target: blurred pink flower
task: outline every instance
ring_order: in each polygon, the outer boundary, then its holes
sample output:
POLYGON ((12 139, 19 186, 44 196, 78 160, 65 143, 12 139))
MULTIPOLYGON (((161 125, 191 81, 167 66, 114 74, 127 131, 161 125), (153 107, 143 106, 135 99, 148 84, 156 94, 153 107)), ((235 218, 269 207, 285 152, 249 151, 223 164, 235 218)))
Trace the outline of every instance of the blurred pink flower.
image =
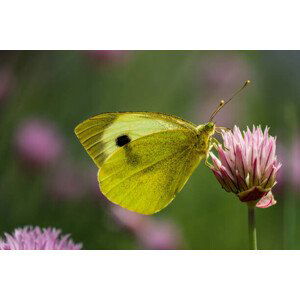
POLYGON ((256 207, 265 208, 275 204, 276 202, 273 197, 271 190, 276 183, 276 175, 281 166, 276 157, 276 138, 269 135, 267 127, 263 133, 260 127, 253 127, 252 133, 248 127, 247 131, 242 133, 236 125, 233 130, 222 133, 224 144, 224 148, 219 144, 218 149, 219 159, 212 153, 210 153, 213 163, 212 170, 215 176, 223 188, 228 192, 232 192, 236 194, 242 202, 256 202, 256 207))
POLYGON ((119 206, 115 205, 111 205, 111 212, 112 216, 116 221, 119 225, 135 233, 139 231, 148 221, 151 217, 139 214, 125 209, 119 206))
POLYGON ((282 164, 281 168, 278 171, 276 175, 276 179, 277 183, 274 188, 274 192, 275 190, 277 194, 283 192, 290 180, 290 178, 285 175, 290 173, 290 156, 288 153, 291 151, 286 146, 279 142, 278 142, 276 146, 277 157, 278 159, 282 164))
POLYGON ((291 178, 291 182, 296 189, 299 189, 300 175, 300 137, 296 137, 292 145, 291 152, 290 160, 291 178))
POLYGON ((129 51, 117 50, 94 50, 90 51, 86 51, 86 52, 91 59, 100 64, 104 64, 121 63, 125 62, 129 59, 130 53, 129 51))
POLYGON ((144 226, 142 226, 140 230, 136 232, 137 237, 139 242, 144 249, 157 250, 163 250, 180 249, 182 246, 182 241, 180 233, 177 227, 172 223, 167 221, 155 220, 153 219, 144 226))
POLYGON ((223 91, 229 93, 236 89, 236 85, 243 82, 251 77, 252 71, 250 66, 244 57, 238 54, 234 55, 234 54, 227 53, 222 55, 217 55, 205 57, 202 58, 200 66, 200 71, 198 77, 203 82, 203 86, 207 87, 208 90, 219 91, 217 92, 223 91))
POLYGON ((60 165, 51 173, 49 175, 47 179, 47 189, 51 197, 57 200, 77 200, 82 199, 84 195, 88 194, 88 189, 86 180, 84 172, 80 169, 75 168, 71 163, 65 163, 65 162, 60 165))
POLYGON ((13 88, 14 84, 14 79, 12 71, 9 67, 2 67, 0 70, 0 103, 5 101, 8 96, 13 88))
POLYGON ((20 124, 16 131, 15 140, 15 145, 16 151, 22 161, 31 167, 42 168, 47 167, 57 161, 61 154, 63 149, 63 140, 61 136, 55 127, 53 123, 44 120, 36 119, 29 119, 20 124))
POLYGON ((83 246, 80 244, 76 244, 70 239, 70 235, 60 236, 62 231, 54 228, 44 228, 28 226, 29 227, 20 228, 16 229, 12 234, 5 233, 5 238, 2 240, 0 240, 0 250, 80 250, 83 246))
POLYGON ((167 249, 178 249, 182 247, 182 238, 178 228, 174 224, 169 221, 158 220, 150 216, 147 216, 132 212, 115 205, 111 205, 111 211, 112 215, 118 224, 132 232, 136 238, 141 247, 145 249, 156 249, 160 250, 167 249))

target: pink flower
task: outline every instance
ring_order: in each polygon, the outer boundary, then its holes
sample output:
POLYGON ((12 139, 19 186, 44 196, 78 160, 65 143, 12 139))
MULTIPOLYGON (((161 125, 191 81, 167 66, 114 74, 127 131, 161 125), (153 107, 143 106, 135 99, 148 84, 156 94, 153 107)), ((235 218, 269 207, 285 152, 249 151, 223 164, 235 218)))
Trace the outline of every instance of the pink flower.
POLYGON ((153 219, 144 226, 136 233, 139 242, 144 249, 155 250, 165 250, 180 249, 182 245, 182 241, 180 233, 177 227, 172 223, 168 221, 156 220, 154 221, 153 219))
POLYGON ((130 231, 136 238, 140 246, 144 249, 155 249, 159 250, 174 249, 178 249, 182 247, 182 238, 177 226, 169 221, 165 221, 159 220, 150 216, 147 216, 126 210, 118 206, 112 205, 111 208, 112 215, 118 224, 130 231))
POLYGON ((277 180, 278 182, 276 185, 276 192, 283 192, 281 191, 285 189, 286 184, 290 181, 290 178, 287 178, 286 174, 290 173, 290 154, 289 156, 290 149, 289 149, 283 144, 278 142, 276 148, 277 155, 278 159, 282 164, 282 166, 278 171, 276 175, 277 180))
POLYGON ((30 119, 25 121, 21 124, 17 130, 15 138, 15 145, 16 151, 22 161, 29 165, 31 167, 43 168, 55 163, 58 159, 62 152, 63 144, 62 138, 57 130, 53 124, 49 122, 44 120, 34 119, 30 119))
POLYGON ((283 165, 278 172, 277 177, 278 184, 276 186, 276 192, 281 192, 287 189, 293 188, 296 192, 299 188, 300 168, 300 136, 294 136, 289 147, 283 144, 277 144, 277 151, 279 160, 281 161, 283 165))
POLYGON ((84 172, 81 169, 77 169, 74 165, 69 162, 64 162, 57 166, 47 179, 46 186, 50 196, 56 200, 72 200, 72 201, 81 199, 88 193, 88 189, 84 172))
POLYGON ((115 205, 111 205, 110 207, 112 216, 119 225, 133 232, 134 233, 138 232, 148 221, 147 220, 151 217, 143 215, 127 210, 119 206, 115 205))
POLYGON ((216 54, 203 57, 200 64, 200 68, 198 77, 202 78, 203 85, 208 87, 209 90, 213 89, 214 90, 222 91, 231 93, 236 87, 236 82, 242 81, 252 77, 253 70, 251 69, 251 65, 249 64, 244 56, 239 54, 231 54, 227 52, 223 52, 223 54, 216 54))
POLYGON ((290 159, 291 177, 291 182, 296 189, 299 189, 300 167, 300 139, 298 136, 294 141, 292 145, 291 155, 290 159))
POLYGON ((129 57, 130 56, 129 51, 117 50, 91 50, 93 51, 88 51, 86 52, 89 56, 92 59, 96 62, 103 65, 103 64, 122 63, 127 61, 129 57))
POLYGON ((268 207, 276 203, 272 194, 271 190, 276 183, 276 175, 281 165, 277 160, 276 153, 276 138, 269 135, 267 126, 263 133, 260 126, 253 126, 252 133, 249 128, 242 134, 239 128, 236 125, 232 131, 222 132, 224 144, 224 148, 219 144, 218 149, 219 159, 212 153, 210 153, 213 163, 212 170, 215 176, 223 188, 228 192, 232 192, 236 194, 242 202, 255 202, 257 207, 264 208, 268 207))
POLYGON ((27 227, 15 229, 13 234, 4 233, 5 237, 3 240, 0 240, 0 250, 80 250, 83 246, 80 244, 75 244, 69 237, 69 235, 60 236, 61 231, 54 228, 44 228, 42 229, 38 227, 33 228, 32 226, 27 227))

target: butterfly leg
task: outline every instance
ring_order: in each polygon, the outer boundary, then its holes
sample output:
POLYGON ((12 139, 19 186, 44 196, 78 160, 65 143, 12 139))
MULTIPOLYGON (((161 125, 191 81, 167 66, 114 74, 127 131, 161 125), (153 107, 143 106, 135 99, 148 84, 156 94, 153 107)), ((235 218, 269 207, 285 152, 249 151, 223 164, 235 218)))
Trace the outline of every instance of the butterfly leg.
POLYGON ((232 130, 226 127, 216 127, 215 130, 217 133, 221 134, 223 130, 224 131, 228 131, 232 130))
POLYGON ((230 150, 223 145, 221 144, 223 143, 219 142, 216 138, 211 137, 211 138, 213 142, 212 141, 212 146, 217 150, 219 146, 222 146, 224 149, 225 150, 229 151, 230 150))
POLYGON ((213 137, 211 137, 211 140, 209 150, 210 150, 214 147, 215 149, 219 149, 217 148, 222 145, 220 141, 213 137))
POLYGON ((212 137, 210 139, 210 145, 208 150, 207 153, 205 161, 205 165, 209 167, 210 168, 214 167, 213 166, 209 161, 209 155, 210 157, 209 153, 211 152, 212 148, 218 149, 218 148, 221 144, 216 138, 212 137))
POLYGON ((209 157, 206 157, 205 164, 207 167, 212 168, 213 168, 213 166, 208 160, 209 157))

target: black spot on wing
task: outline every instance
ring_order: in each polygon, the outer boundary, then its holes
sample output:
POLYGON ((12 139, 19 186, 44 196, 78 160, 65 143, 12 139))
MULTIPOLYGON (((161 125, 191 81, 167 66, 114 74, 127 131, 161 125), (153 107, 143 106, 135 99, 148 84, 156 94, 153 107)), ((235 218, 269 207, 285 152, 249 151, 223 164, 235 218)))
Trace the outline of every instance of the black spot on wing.
POLYGON ((129 143, 131 140, 128 135, 122 135, 116 138, 116 145, 120 147, 121 147, 129 143))

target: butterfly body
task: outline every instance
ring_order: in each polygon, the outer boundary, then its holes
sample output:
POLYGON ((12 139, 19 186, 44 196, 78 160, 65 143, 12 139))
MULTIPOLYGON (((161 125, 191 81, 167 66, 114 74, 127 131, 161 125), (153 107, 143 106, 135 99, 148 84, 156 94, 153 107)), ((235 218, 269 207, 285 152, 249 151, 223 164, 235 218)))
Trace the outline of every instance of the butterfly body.
POLYGON ((144 214, 152 214, 159 211, 169 204, 185 184, 202 159, 207 157, 211 142, 211 137, 214 133, 216 127, 213 123, 197 126, 189 122, 177 117, 160 113, 140 112, 128 112, 126 113, 104 113, 86 120, 75 128, 75 132, 78 138, 99 169, 98 174, 98 180, 102 193, 111 201, 127 209, 144 214))

